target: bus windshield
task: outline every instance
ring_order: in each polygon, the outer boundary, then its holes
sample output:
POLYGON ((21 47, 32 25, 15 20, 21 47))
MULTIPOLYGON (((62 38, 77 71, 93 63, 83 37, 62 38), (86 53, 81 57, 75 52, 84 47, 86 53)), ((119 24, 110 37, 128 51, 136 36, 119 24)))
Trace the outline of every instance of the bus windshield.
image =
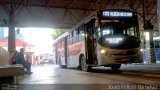
POLYGON ((101 20, 100 24, 100 28, 98 30, 98 36, 102 38, 102 39, 108 37, 108 36, 123 35, 138 37, 137 23, 135 21, 129 20, 101 20))

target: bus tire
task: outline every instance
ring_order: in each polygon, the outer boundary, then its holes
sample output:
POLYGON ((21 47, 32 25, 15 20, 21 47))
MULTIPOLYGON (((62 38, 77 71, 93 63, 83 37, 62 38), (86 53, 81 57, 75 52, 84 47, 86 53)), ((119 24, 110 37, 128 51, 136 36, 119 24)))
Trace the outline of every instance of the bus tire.
POLYGON ((91 70, 91 66, 89 66, 86 64, 86 60, 84 56, 82 56, 81 59, 81 70, 84 71, 89 72, 91 70))
POLYGON ((61 68, 67 68, 67 65, 60 65, 61 68))
POLYGON ((115 71, 119 70, 121 66, 121 64, 113 64, 115 65, 111 65, 111 69, 115 71))
POLYGON ((81 70, 81 66, 79 64, 78 69, 81 70))
POLYGON ((81 58, 85 55, 81 54, 79 57, 79 64, 78 69, 81 70, 82 70, 81 65, 81 58))

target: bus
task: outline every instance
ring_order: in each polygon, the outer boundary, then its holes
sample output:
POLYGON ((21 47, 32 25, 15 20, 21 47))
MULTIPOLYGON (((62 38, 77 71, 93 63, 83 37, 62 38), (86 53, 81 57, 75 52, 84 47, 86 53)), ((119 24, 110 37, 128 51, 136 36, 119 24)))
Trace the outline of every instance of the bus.
POLYGON ((54 45, 55 47, 55 52, 56 60, 60 66, 64 67, 75 66, 79 68, 84 71, 89 71, 94 67, 100 66, 111 67, 112 70, 119 70, 122 64, 141 63, 142 61, 140 51, 140 34, 137 14, 134 11, 125 9, 104 9, 95 12, 82 21, 77 25, 73 27, 70 31, 62 35, 58 38, 56 40, 54 45))

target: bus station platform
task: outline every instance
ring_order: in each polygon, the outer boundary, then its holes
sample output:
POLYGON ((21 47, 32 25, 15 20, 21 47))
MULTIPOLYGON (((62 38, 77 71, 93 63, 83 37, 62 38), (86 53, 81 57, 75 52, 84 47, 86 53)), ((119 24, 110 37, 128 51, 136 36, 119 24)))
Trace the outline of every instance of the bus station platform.
MULTIPOLYGON (((70 90, 105 90, 103 89, 110 87, 107 85, 134 85, 157 85, 154 90, 159 90, 160 80, 160 64, 134 64, 122 65, 122 66, 118 72, 112 72, 112 70, 110 68, 106 67, 99 67, 93 68, 93 71, 89 72, 84 72, 75 68, 71 68, 67 69, 61 68, 59 66, 52 64, 50 65, 37 65, 32 66, 32 70, 33 74, 27 75, 27 74, 18 77, 19 82, 19 86, 20 90, 65 90, 63 89, 70 90)), ((145 90, 152 90, 150 89, 146 89, 145 87, 145 90)), ((139 90, 139 88, 136 88, 136 90, 139 90)), ((112 89, 104 89, 106 90, 110 90, 112 89)))

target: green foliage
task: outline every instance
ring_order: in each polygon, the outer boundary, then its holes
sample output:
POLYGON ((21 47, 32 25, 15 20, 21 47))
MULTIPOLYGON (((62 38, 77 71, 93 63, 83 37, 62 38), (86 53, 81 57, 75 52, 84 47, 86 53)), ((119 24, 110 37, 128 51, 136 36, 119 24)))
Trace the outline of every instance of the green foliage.
POLYGON ((67 29, 54 29, 52 33, 52 38, 55 39, 56 39, 60 36, 66 32, 70 31, 67 29))
POLYGON ((158 37, 159 36, 159 32, 158 31, 154 31, 153 33, 153 37, 158 37))

